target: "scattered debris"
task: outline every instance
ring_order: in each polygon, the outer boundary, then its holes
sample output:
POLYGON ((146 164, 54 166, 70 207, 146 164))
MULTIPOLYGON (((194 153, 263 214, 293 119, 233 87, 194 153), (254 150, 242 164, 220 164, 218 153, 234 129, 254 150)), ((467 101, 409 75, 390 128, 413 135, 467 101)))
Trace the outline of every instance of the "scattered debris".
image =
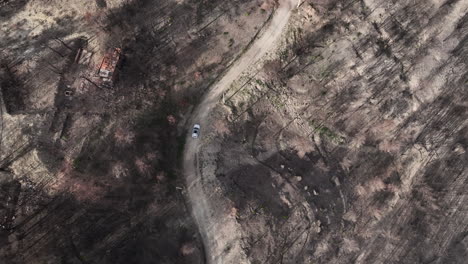
POLYGON ((105 86, 113 87, 117 79, 118 73, 118 67, 121 60, 121 48, 114 48, 105 54, 101 63, 98 70, 98 74, 102 81, 102 84, 107 85, 105 86))

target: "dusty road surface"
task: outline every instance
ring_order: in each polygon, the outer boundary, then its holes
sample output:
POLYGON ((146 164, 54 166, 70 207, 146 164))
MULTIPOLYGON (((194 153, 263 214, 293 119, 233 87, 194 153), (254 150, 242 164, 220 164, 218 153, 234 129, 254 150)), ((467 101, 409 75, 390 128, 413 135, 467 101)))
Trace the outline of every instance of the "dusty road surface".
POLYGON ((195 123, 201 124, 201 139, 194 140, 190 137, 191 133, 188 134, 187 143, 184 150, 184 173, 187 180, 188 192, 187 194, 191 203, 192 213, 197 223, 205 248, 207 263, 221 263, 225 264, 234 263, 238 264, 243 263, 249 263, 242 249, 240 242, 240 229, 234 218, 225 217, 223 218, 215 217, 216 206, 217 201, 209 197, 211 191, 209 186, 205 186, 203 182, 208 182, 216 176, 214 175, 203 175, 205 181, 201 181, 200 170, 198 166, 198 152, 200 143, 204 133, 203 129, 207 127, 208 115, 218 101, 222 93, 228 89, 231 83, 237 79, 247 68, 256 62, 266 54, 274 49, 289 19, 291 12, 298 4, 298 0, 280 0, 279 5, 268 25, 265 27, 258 38, 243 55, 234 64, 226 73, 208 92, 193 113, 190 124, 195 123))

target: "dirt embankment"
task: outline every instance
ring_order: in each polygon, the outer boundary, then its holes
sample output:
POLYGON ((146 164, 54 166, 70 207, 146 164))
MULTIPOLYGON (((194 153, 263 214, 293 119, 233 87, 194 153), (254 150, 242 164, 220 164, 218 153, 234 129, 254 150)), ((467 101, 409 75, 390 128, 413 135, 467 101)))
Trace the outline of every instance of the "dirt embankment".
POLYGON ((431 1, 427 2, 399 1, 391 3, 377 1, 304 1, 287 31, 282 48, 265 63, 260 71, 253 70, 236 80, 209 118, 209 127, 205 128, 207 138, 198 155, 198 162, 207 175, 214 173, 223 188, 213 189, 214 197, 227 197, 230 202, 220 209, 233 217, 242 231, 238 236, 246 258, 252 263, 463 263, 467 255, 467 225, 468 220, 466 182, 468 177, 467 162, 467 66, 468 3, 464 1, 431 1))

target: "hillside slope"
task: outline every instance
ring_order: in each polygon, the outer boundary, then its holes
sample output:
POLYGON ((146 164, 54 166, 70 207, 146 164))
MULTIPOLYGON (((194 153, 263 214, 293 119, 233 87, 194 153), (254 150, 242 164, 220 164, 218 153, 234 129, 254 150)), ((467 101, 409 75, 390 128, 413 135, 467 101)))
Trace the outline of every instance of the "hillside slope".
POLYGON ((248 72, 228 91, 212 116, 209 139, 201 148, 200 163, 205 174, 216 173, 217 179, 209 186, 219 186, 229 202, 225 205, 235 216, 243 231, 241 236, 245 252, 252 263, 464 263, 467 255, 468 235, 467 181, 468 113, 468 1, 361 1, 304 1, 294 16, 281 48, 255 71, 248 72))

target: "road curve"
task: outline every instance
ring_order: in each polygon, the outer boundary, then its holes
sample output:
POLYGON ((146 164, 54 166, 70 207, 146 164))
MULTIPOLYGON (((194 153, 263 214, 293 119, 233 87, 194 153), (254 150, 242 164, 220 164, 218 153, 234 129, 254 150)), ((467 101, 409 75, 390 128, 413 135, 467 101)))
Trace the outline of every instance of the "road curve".
MULTIPOLYGON (((211 200, 205 189, 201 180, 200 169, 198 166, 198 154, 200 139, 192 139, 189 132, 187 136, 186 144, 184 148, 183 165, 183 171, 186 178, 187 194, 194 219, 197 225, 204 244, 207 264, 243 264, 250 263, 246 257, 241 247, 240 240, 240 228, 237 222, 231 217, 216 218, 215 214, 222 210, 221 208, 216 209, 217 205, 215 200, 211 200), (229 250, 225 249, 229 246, 229 250)), ((221 95, 229 88, 231 83, 237 79, 246 69, 263 57, 266 53, 275 49, 283 31, 286 26, 292 11, 298 4, 298 0, 279 0, 279 5, 274 14, 271 20, 245 53, 241 56, 218 82, 212 86, 205 96, 200 104, 194 110, 190 119, 189 125, 192 126, 194 122, 201 124, 201 139, 204 133, 203 129, 208 127, 208 116, 219 100, 221 95)), ((216 177, 214 175, 203 175, 205 181, 209 182, 216 177)))

